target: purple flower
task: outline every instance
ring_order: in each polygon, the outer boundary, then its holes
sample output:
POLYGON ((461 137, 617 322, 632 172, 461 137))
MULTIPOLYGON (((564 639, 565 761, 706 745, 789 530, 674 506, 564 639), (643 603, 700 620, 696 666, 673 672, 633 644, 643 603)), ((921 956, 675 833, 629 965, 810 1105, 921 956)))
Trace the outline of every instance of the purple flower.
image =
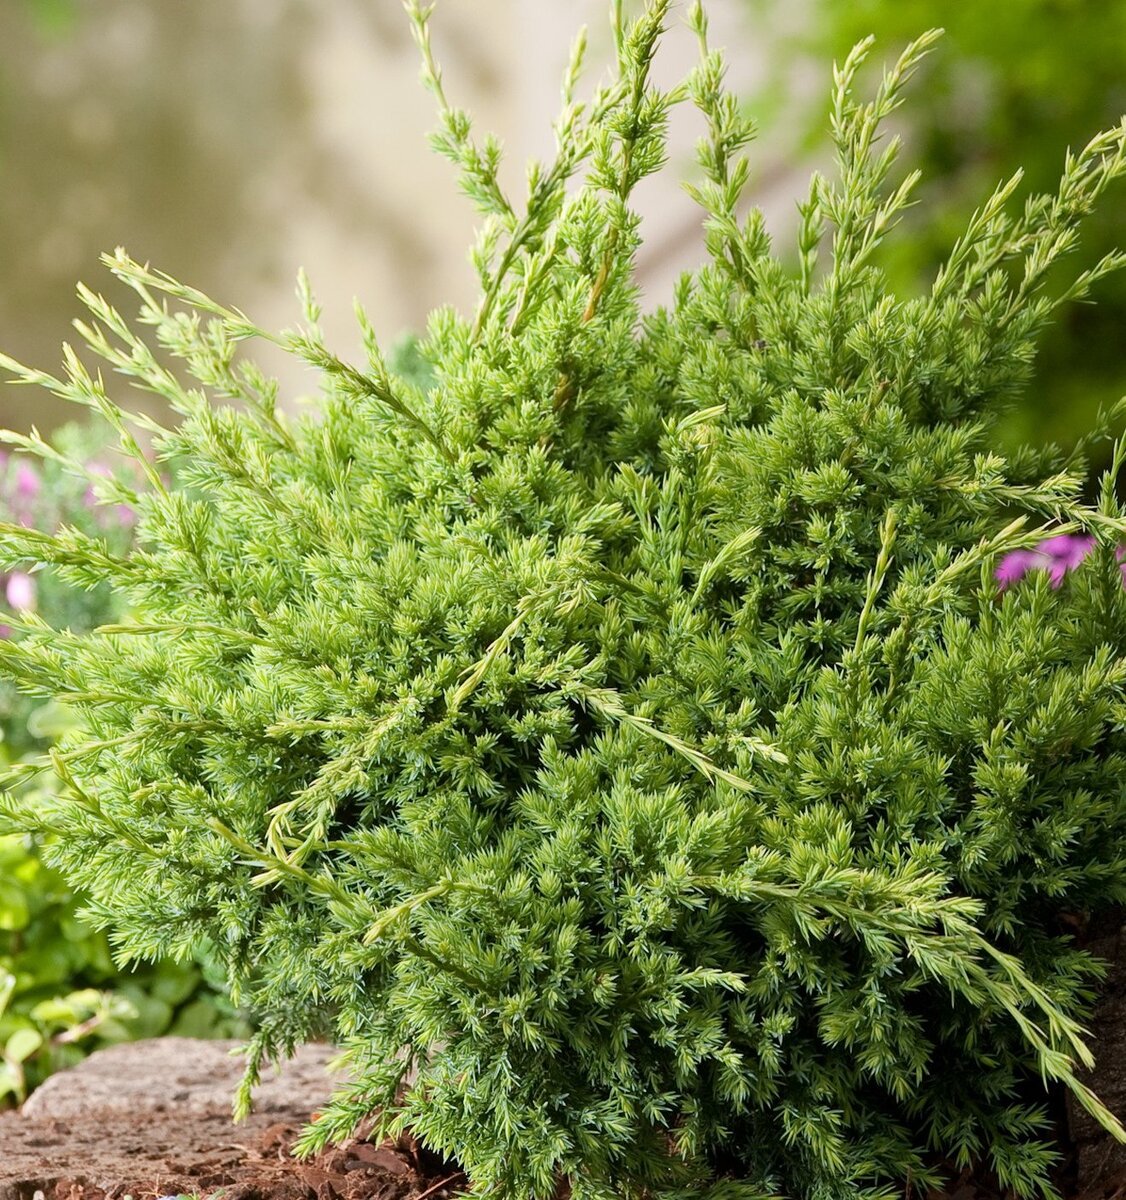
POLYGON ((1038 550, 1048 555, 1052 560, 1049 572, 1052 588, 1059 588, 1067 571, 1078 567, 1095 546, 1094 536, 1072 535, 1059 535, 1039 544, 1038 550))
MULTIPOLYGON (((1096 541, 1092 535, 1060 534, 1042 541, 1034 550, 1016 550, 1004 556, 995 571, 995 577, 1003 589, 1019 581, 1029 570, 1040 569, 1048 571, 1052 588, 1056 590, 1060 587, 1067 572, 1079 566, 1095 547, 1096 541)), ((1126 548, 1120 547, 1116 553, 1121 566, 1124 586, 1126 586, 1126 548)))
POLYGON ((1029 570, 1047 568, 1052 560, 1034 550, 1021 549, 1011 552, 1003 557, 995 571, 995 577, 1003 588, 1020 581, 1029 570))

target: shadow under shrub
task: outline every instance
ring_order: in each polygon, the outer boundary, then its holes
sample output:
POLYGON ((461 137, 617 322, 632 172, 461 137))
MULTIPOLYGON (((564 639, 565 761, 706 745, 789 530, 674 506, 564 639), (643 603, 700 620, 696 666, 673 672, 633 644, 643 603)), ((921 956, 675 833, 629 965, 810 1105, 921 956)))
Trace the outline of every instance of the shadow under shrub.
MULTIPOLYGON (((575 1198, 893 1195, 938 1181, 941 1160, 986 1162, 1020 1196, 1044 1191, 1052 1155, 1042 1081, 1061 1083, 1120 1137, 1121 1126, 1076 1079, 1096 965, 1062 933, 1059 915, 1126 899, 1124 744, 1126 605, 1114 549, 1126 528, 1114 486, 1122 445, 1096 505, 1081 502, 1082 462, 1042 451, 1001 458, 989 439, 999 410, 1021 392, 1045 321, 1123 259, 1114 254, 1053 292, 1044 283, 1107 183, 1126 172, 1126 125, 1100 135, 1067 162, 1059 191, 1010 213, 1006 185, 982 206, 924 299, 899 300, 869 259, 908 201, 914 176, 893 180, 896 144, 876 140, 932 34, 909 46, 868 103, 852 92, 864 45, 839 69, 833 109, 840 178, 812 181, 794 272, 772 259, 759 214, 738 216, 749 136, 695 6, 703 63, 685 87, 659 91, 648 72, 669 4, 656 0, 633 26, 616 21, 620 73, 581 106, 572 97, 582 42, 570 70, 556 162, 532 169, 529 205, 517 211, 496 182, 497 149, 445 103, 422 12, 410 6, 443 123, 436 138, 485 218, 474 256, 483 291, 473 319, 439 309, 405 376, 386 364, 361 312, 369 357, 358 367, 331 354, 303 279, 304 326, 272 337, 245 316, 117 252, 108 264, 140 297, 140 326, 197 381, 187 385, 116 310, 89 291, 85 342, 114 368, 168 399, 182 423, 153 431, 157 452, 183 464, 174 487, 148 466, 149 487, 105 495, 139 511, 137 546, 121 554, 78 532, 1 531, 8 559, 39 558, 80 584, 112 582, 133 614, 116 628, 85 634, 42 628, 0 649, 4 666, 27 687, 66 698, 85 722, 56 755, 69 788, 48 812, 9 804, 9 819, 52 832, 51 860, 83 889, 123 956, 184 956, 212 944, 262 1027, 252 1039, 244 1107, 261 1063, 326 1030, 347 1044, 354 1076, 303 1138, 310 1150, 372 1114, 460 1161, 482 1195, 546 1198, 565 1180, 575 1198), (639 228, 627 202, 639 179, 662 167, 667 109, 690 96, 711 127, 700 153, 707 262, 660 311, 641 317, 630 268, 639 228), (1001 555, 1043 541, 1043 524, 1099 543, 1057 591, 1041 572, 1001 595, 992 573, 1001 555), (290 419, 241 344, 269 337, 323 374, 322 412, 290 419)), ((17 377, 103 410, 134 450, 126 419, 75 354, 58 378, 3 359, 17 377)))

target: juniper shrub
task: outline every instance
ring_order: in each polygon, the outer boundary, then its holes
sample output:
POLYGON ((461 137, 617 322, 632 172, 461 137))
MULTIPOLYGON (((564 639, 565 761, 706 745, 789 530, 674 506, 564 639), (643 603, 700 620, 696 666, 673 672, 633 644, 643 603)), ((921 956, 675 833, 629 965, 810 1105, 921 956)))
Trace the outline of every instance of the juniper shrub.
POLYGON ((1064 1086, 1120 1137, 1123 1129, 1075 1075, 1089 1057, 1080 1025, 1099 972, 1058 918, 1126 900, 1125 605, 1115 550, 1126 523, 1115 489, 1121 443, 1095 503, 1084 503, 1081 454, 994 452, 996 416, 1021 396, 1044 324, 1126 257, 1117 251, 1084 270, 1059 269, 1095 201, 1126 168, 1126 123, 1066 157, 1060 189, 1011 212, 1015 176, 984 201, 924 295, 894 295, 873 259, 918 182, 880 131, 935 36, 912 43, 864 101, 855 84, 868 42, 837 69, 831 111, 837 175, 814 178, 802 205, 796 266, 773 256, 760 213, 741 214, 752 128, 729 93, 699 5, 690 12, 703 54, 689 81, 666 92, 649 75, 670 3, 654 0, 632 24, 613 3, 618 73, 579 101, 580 40, 568 71, 555 161, 530 166, 527 203, 517 206, 497 181, 500 149, 448 103, 428 44, 428 12, 408 4, 442 121, 436 138, 484 219, 473 254, 482 294, 471 317, 439 308, 404 372, 384 357, 361 309, 367 359, 350 364, 326 347, 304 278, 302 325, 281 335, 118 251, 108 267, 139 296, 139 327, 87 288, 82 340, 117 372, 170 402, 177 426, 135 419, 182 471, 170 486, 139 450, 130 419, 73 350, 58 376, 3 360, 16 377, 103 412, 149 477, 143 493, 100 479, 101 498, 137 511, 136 548, 117 554, 91 534, 3 529, 5 560, 50 562, 78 584, 110 583, 129 601, 130 618, 85 634, 38 625, 0 653, 25 688, 66 697, 85 722, 51 757, 70 789, 48 813, 9 806, 9 819, 52 831, 54 862, 85 890, 123 958, 181 956, 213 944, 258 1021, 241 1108, 263 1062, 320 1033, 341 1040, 353 1074, 301 1141, 310 1151, 372 1114, 462 1162, 477 1193, 510 1200, 552 1196, 565 1182, 574 1198, 894 1195, 939 1181, 941 1160, 987 1163, 1018 1196, 1047 1191, 1052 1150, 1044 1084, 1064 1086), (697 182, 707 257, 664 306, 643 313, 632 269, 640 233, 630 194, 665 163, 669 108, 692 101, 706 122, 697 182), (1058 590, 1042 571, 1003 591, 992 575, 1003 555, 1041 542, 1045 527, 1098 544, 1058 590), (321 374, 321 411, 291 418, 244 348, 253 338, 272 340, 321 374))

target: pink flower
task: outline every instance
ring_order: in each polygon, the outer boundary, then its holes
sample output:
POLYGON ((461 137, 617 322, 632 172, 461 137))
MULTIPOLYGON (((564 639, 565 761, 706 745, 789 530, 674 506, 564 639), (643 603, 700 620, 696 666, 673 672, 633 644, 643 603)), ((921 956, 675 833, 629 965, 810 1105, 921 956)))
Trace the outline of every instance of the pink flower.
POLYGON ((36 594, 36 585, 34 579, 27 572, 15 571, 8 578, 6 588, 6 597, 9 605, 16 610, 31 610, 35 608, 36 594))
POLYGON ((32 466, 25 462, 20 462, 16 472, 15 491, 16 496, 22 500, 30 500, 35 498, 41 490, 41 482, 38 474, 32 466))
POLYGON ((1003 588, 1020 581, 1030 569, 1046 569, 1050 564, 1050 559, 1034 550, 1021 549, 1011 552, 1003 557, 995 571, 995 577, 1003 588))
MULTIPOLYGON (((1004 556, 995 571, 995 577, 1003 589, 1019 581, 1029 570, 1038 569, 1048 570, 1052 588, 1059 588, 1067 572, 1079 566, 1096 545, 1095 537, 1088 535, 1060 534, 1042 541, 1034 550, 1016 550, 1004 556)), ((1120 547, 1116 554, 1121 565, 1124 585, 1126 587, 1126 548, 1120 547)))

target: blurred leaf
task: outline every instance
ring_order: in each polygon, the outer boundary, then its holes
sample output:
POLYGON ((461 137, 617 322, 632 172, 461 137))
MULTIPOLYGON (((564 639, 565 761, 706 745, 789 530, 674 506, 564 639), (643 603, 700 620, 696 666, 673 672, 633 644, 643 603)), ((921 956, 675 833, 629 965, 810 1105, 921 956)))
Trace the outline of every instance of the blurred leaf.
POLYGON ((0 1061, 0 1100, 10 1095, 16 1097, 17 1100, 22 1099, 24 1086, 24 1081, 22 1073, 16 1066, 5 1061, 0 1061))
POLYGON ((44 1043, 44 1038, 39 1032, 29 1029, 20 1029, 11 1035, 4 1048, 4 1057, 9 1063, 21 1064, 38 1051, 44 1043))
POLYGON ((52 34, 60 34, 66 31, 73 21, 75 13, 73 0, 24 0, 25 4, 31 11, 41 29, 52 34))
POLYGON ((51 998, 38 1004, 30 1011, 33 1019, 46 1025, 61 1025, 69 1027, 84 1021, 94 1013, 102 1002, 102 994, 94 989, 84 989, 62 997, 51 998))
POLYGON ((193 968, 175 964, 165 965, 152 984, 152 996, 174 1008, 186 1001, 199 986, 199 973, 193 968))
POLYGON ((123 1022, 128 1028, 131 1037, 138 1039, 152 1038, 166 1031, 171 1022, 173 1010, 171 1005, 159 999, 135 984, 125 984, 119 993, 130 1002, 135 1010, 134 1015, 123 1022))

